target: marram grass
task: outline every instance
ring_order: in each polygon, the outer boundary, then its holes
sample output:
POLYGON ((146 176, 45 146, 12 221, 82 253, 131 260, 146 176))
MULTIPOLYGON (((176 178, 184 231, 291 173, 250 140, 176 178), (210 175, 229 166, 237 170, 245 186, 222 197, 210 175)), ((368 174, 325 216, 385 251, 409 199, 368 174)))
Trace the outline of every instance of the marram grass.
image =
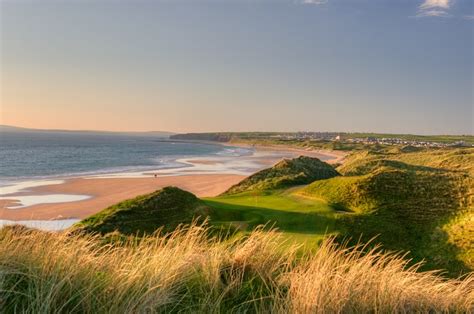
POLYGON ((205 226, 193 225, 179 228, 167 236, 157 234, 139 239, 131 239, 118 245, 105 244, 100 237, 33 231, 22 228, 6 228, 0 231, 0 308, 2 313, 112 313, 203 312, 208 313, 227 312, 322 313, 337 312, 469 312, 474 310, 474 278, 471 274, 460 279, 445 279, 435 272, 418 272, 418 266, 409 267, 403 256, 383 253, 379 250, 360 247, 341 247, 330 239, 324 240, 317 251, 303 256, 296 254, 298 248, 292 245, 286 250, 279 249, 278 230, 269 231, 258 228, 245 238, 223 241, 209 237, 205 226))

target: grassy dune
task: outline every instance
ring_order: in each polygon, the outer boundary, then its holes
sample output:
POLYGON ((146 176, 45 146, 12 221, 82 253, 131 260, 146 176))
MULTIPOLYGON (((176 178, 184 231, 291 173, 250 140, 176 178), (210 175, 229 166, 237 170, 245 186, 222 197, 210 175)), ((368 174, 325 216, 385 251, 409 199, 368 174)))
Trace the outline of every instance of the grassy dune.
POLYGON ((339 173, 326 163, 314 158, 303 156, 293 159, 284 159, 272 167, 265 169, 254 174, 243 180, 229 189, 224 194, 230 195, 250 191, 260 191, 286 188, 297 185, 308 184, 317 180, 328 179, 339 175, 339 173))
POLYGON ((375 236, 388 249, 411 251, 410 256, 416 260, 426 259, 426 266, 433 269, 446 269, 452 274, 457 274, 474 269, 474 149, 452 149, 412 151, 401 148, 394 148, 386 152, 362 152, 351 155, 344 164, 336 168, 343 176, 326 180, 317 181, 302 189, 299 193, 317 199, 352 213, 339 220, 338 226, 342 235, 351 235, 353 238, 367 240, 375 236))
POLYGON ((81 221, 74 226, 75 231, 105 234, 113 232, 118 232, 125 235, 150 234, 160 228, 165 228, 166 231, 172 231, 181 223, 191 223, 195 217, 208 215, 204 203, 193 194, 175 187, 166 187, 155 192, 118 203, 107 208, 81 221))
POLYGON ((416 266, 408 267, 404 257, 380 253, 377 249, 368 251, 362 247, 344 248, 335 245, 331 239, 324 240, 317 252, 297 257, 295 245, 280 251, 280 242, 275 231, 256 230, 246 236, 223 242, 215 238, 210 238, 205 227, 193 225, 179 228, 165 237, 157 234, 138 239, 131 238, 121 245, 103 245, 101 237, 32 231, 21 228, 5 228, 0 231, 0 306, 4 312, 50 313, 55 312, 97 313, 140 312, 261 312, 292 313, 361 312, 468 312, 474 310, 474 276, 457 279, 445 279, 432 272, 419 272, 416 266))

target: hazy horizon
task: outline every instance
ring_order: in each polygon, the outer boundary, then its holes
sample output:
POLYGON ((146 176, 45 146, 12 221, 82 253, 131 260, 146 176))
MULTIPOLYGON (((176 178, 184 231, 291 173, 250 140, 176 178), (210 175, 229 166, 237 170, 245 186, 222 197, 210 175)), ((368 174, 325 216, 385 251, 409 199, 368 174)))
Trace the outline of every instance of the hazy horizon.
POLYGON ((436 135, 443 136, 443 135, 450 136, 474 136, 474 134, 470 134, 466 133, 465 134, 431 133, 393 133, 379 132, 367 130, 363 131, 322 130, 310 130, 282 131, 276 130, 256 131, 252 130, 240 131, 216 131, 208 130, 210 131, 192 132, 176 132, 168 130, 153 129, 147 130, 137 130, 133 131, 129 130, 118 130, 96 129, 72 129, 50 128, 34 128, 11 125, 0 124, 0 128, 3 127, 18 129, 22 129, 36 131, 44 131, 59 132, 63 131, 72 132, 99 132, 122 133, 167 133, 171 134, 192 133, 264 133, 286 133, 309 132, 318 132, 325 133, 323 132, 334 133, 367 133, 382 134, 405 135, 438 136, 436 135))
POLYGON ((29 128, 131 132, 165 131, 177 133, 195 132, 298 131, 371 132, 401 134, 474 134, 473 98, 474 72, 473 52, 474 4, 471 0, 383 0, 375 2, 367 0, 287 0, 195 1, 178 0, 174 1, 1 1, 1 109, 0 124, 29 128))

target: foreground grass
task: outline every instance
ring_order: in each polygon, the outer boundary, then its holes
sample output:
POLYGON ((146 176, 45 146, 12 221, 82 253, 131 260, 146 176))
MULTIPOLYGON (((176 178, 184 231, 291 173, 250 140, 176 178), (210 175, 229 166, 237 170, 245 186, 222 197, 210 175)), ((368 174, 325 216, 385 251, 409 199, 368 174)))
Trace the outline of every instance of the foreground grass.
POLYGON ((297 247, 292 246, 283 251, 278 249, 280 241, 275 231, 263 231, 260 227, 245 237, 223 242, 209 236, 205 227, 193 225, 181 228, 166 236, 154 235, 137 240, 132 238, 121 245, 104 245, 100 237, 33 231, 20 228, 6 228, 0 231, 0 307, 3 312, 21 312, 40 313, 63 312, 100 313, 144 312, 251 312, 270 311, 278 313, 341 312, 417 312, 440 311, 467 312, 474 310, 474 279, 472 275, 463 279, 445 279, 432 272, 417 272, 417 266, 409 267, 402 256, 384 254, 374 249, 368 252, 362 247, 349 248, 337 247, 331 239, 324 240, 316 252, 296 257, 297 247))

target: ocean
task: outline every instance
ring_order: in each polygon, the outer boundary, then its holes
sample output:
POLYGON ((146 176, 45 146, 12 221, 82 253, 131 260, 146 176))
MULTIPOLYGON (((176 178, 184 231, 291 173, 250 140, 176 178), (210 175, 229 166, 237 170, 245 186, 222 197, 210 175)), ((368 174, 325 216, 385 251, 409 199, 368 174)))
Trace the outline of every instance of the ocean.
POLYGON ((231 147, 209 143, 180 142, 151 136, 127 135, 79 132, 0 132, 0 185, 7 185, 13 181, 36 180, 51 178, 122 173, 136 171, 142 171, 185 167, 189 165, 178 160, 185 158, 202 157, 234 157, 253 154, 250 149, 231 147))

